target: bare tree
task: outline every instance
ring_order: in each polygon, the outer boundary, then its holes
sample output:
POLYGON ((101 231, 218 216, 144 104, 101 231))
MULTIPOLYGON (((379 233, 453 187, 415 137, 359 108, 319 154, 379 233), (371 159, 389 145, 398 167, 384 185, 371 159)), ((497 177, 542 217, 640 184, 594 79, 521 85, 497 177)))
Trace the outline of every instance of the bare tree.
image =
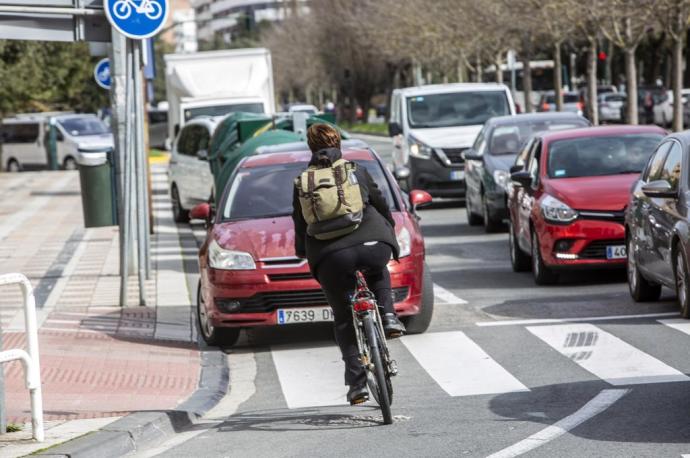
POLYGON ((657 8, 657 15, 664 29, 670 37, 673 43, 672 50, 673 72, 672 84, 673 88, 673 130, 678 131, 683 131, 683 110, 682 95, 683 73, 683 54, 690 14, 690 0, 662 0, 660 7, 657 8))

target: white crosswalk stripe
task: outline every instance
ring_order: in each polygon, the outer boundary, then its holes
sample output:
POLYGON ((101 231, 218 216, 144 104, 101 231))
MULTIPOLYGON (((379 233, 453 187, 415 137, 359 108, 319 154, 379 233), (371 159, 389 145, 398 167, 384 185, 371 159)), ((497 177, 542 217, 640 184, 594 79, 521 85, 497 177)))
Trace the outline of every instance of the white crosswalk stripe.
POLYGON ((538 337, 556 350, 596 376, 613 385, 622 385, 690 381, 687 376, 646 353, 625 342, 617 337, 591 324, 567 324, 565 325, 541 326, 526 327, 528 331, 538 337))
POLYGON ((690 335, 690 320, 682 319, 668 319, 664 320, 658 320, 658 322, 664 325, 684 333, 690 335))
POLYGON ((272 356, 284 397, 289 408, 295 408, 338 405, 346 404, 346 396, 347 388, 344 384, 343 364, 338 346, 326 346, 324 347, 307 347, 272 349, 272 356))
POLYGON ((445 391, 452 396, 463 396, 485 394, 493 394, 530 390, 493 359, 473 341, 461 331, 450 332, 423 334, 403 337, 402 341, 418 362, 440 386, 445 391))

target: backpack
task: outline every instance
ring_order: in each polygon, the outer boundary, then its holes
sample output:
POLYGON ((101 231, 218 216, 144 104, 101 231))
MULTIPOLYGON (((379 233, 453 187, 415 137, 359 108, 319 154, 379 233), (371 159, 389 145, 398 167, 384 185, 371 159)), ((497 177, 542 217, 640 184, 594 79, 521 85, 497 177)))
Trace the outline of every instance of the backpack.
POLYGON ((356 164, 340 159, 326 167, 310 166, 295 181, 304 219, 307 223, 307 234, 319 240, 328 240, 337 238, 355 231, 361 223, 363 218, 364 203, 358 180, 355 174, 356 164))

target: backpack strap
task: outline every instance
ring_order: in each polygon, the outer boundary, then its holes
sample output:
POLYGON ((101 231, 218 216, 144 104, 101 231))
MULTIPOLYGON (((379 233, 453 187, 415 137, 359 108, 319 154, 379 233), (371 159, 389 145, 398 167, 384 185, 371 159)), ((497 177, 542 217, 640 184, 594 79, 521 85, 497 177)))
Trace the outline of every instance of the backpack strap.
POLYGON ((316 197, 314 193, 316 187, 315 180, 315 171, 312 169, 308 169, 306 173, 307 173, 307 191, 312 203, 312 210, 315 218, 318 222, 320 220, 316 211, 316 197))

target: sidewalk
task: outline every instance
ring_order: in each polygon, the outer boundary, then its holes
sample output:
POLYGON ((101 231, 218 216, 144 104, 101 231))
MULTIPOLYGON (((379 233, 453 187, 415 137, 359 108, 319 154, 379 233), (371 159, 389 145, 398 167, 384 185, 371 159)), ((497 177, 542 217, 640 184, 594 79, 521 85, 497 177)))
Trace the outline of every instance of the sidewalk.
MULTIPOLYGON (((136 276, 131 277, 128 288, 128 308, 119 308, 118 228, 83 229, 78 173, 72 172, 0 174, 0 273, 20 272, 28 276, 35 289, 39 326, 39 339, 45 418, 48 423, 47 437, 58 443, 100 427, 132 411, 173 409, 192 395, 198 388, 201 368, 192 303, 196 278, 185 273, 184 262, 195 259, 195 245, 182 241, 173 220, 167 189, 166 166, 158 164, 152 166, 154 193, 155 234, 152 238, 152 273, 145 285, 148 307, 139 307, 136 276)), ((18 363, 5 364, 5 399, 10 423, 25 424, 23 432, 0 436, 0 456, 19 456, 50 445, 50 441, 39 445, 25 439, 30 436, 29 392, 24 388, 22 370, 18 363)), ((0 327, 3 333, 2 349, 24 347, 22 300, 18 287, 1 287, 0 292, 0 327)))

